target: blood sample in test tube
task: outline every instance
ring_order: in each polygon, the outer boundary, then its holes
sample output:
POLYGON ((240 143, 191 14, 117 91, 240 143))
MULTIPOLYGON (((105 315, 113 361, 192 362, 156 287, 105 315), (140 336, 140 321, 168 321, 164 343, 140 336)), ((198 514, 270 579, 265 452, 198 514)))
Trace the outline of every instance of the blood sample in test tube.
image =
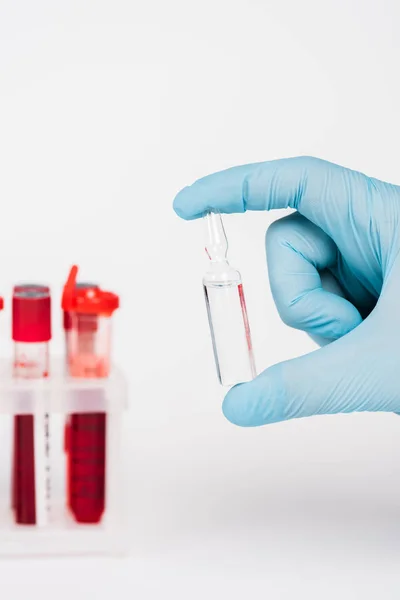
MULTIPOLYGON (((117 295, 97 288, 83 289, 75 286, 77 267, 73 266, 63 292, 62 308, 71 315, 71 326, 68 338, 67 351, 67 360, 69 375, 73 377, 98 379, 107 378, 110 372, 111 318, 114 312, 119 306, 119 299, 117 295)), ((74 413, 69 416, 68 449, 68 473, 69 507, 76 521, 80 523, 96 524, 101 521, 105 508, 106 464, 106 428, 107 424, 105 412, 74 413)), ((94 390, 82 390, 82 402, 86 395, 94 390)), ((94 392, 102 395, 103 391, 100 389, 94 392)))
MULTIPOLYGON (((65 423, 64 440, 64 448, 67 459, 67 464, 66 468, 67 472, 66 483, 67 503, 69 508, 71 508, 72 502, 71 495, 70 476, 69 469, 70 461, 68 455, 71 421, 71 416, 67 414, 65 423)), ((69 311, 63 309, 63 327, 65 335, 65 348, 66 364, 67 374, 69 371, 68 364, 71 330, 72 330, 73 316, 69 311)), ((79 318, 82 323, 82 325, 87 324, 88 333, 87 337, 90 344, 94 336, 90 334, 97 330, 97 315, 81 315, 79 318)), ((99 289, 99 285, 91 282, 77 282, 75 286, 77 290, 82 290, 99 289)))
MULTIPOLYGON (((12 504, 16 523, 26 525, 43 525, 47 523, 49 514, 50 484, 49 461, 49 418, 47 414, 42 418, 27 414, 14 416, 14 445, 12 479, 12 504)), ((12 337, 14 341, 14 358, 13 373, 15 378, 30 379, 46 378, 49 374, 49 342, 51 338, 51 308, 50 289, 45 285, 23 284, 14 287, 12 305, 12 337)))

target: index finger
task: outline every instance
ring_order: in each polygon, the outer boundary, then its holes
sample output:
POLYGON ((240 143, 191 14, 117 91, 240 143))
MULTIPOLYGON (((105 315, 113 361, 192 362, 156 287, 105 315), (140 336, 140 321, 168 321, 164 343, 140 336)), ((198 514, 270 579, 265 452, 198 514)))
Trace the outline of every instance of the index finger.
POLYGON ((297 157, 231 168, 203 178, 179 192, 174 201, 174 210, 182 219, 191 220, 201 217, 211 208, 224 213, 242 213, 248 210, 266 210, 288 208, 295 209, 330 234, 331 225, 348 216, 348 204, 352 195, 353 185, 366 185, 366 177, 362 174, 319 159, 308 157, 297 157))

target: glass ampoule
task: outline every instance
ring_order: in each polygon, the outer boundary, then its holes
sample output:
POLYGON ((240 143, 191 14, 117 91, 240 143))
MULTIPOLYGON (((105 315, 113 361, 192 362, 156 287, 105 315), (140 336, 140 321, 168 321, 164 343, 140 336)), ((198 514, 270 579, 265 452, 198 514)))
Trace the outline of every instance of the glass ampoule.
POLYGON ((205 249, 209 259, 209 268, 203 279, 203 284, 217 373, 220 383, 225 386, 230 386, 253 379, 256 375, 256 371, 249 324, 242 282, 240 273, 230 265, 227 259, 228 244, 221 216, 218 212, 208 212, 204 218, 206 243, 205 249))

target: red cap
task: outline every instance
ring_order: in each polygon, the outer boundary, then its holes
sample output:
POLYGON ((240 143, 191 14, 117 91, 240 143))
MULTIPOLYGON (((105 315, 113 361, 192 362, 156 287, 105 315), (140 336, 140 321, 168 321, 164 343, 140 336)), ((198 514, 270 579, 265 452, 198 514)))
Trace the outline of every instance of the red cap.
POLYGON ((119 298, 116 294, 96 288, 76 288, 76 279, 78 270, 78 266, 72 266, 68 279, 65 285, 62 300, 62 310, 70 312, 75 312, 81 314, 105 316, 110 317, 119 306, 119 298))
POLYGON ((4 309, 4 300, 1 296, 0 299, 0 311, 4 309))
MULTIPOLYGON (((70 311, 64 310, 63 313, 63 327, 65 331, 72 329, 72 319, 70 311)), ((95 316, 90 319, 84 319, 85 323, 82 324, 82 326, 85 330, 96 331, 97 329, 97 320, 95 316), (85 328, 87 324, 88 328, 85 328)), ((99 289, 98 284, 86 282, 80 282, 76 284, 76 289, 99 289)))
POLYGON ((51 301, 48 287, 28 284, 24 285, 15 286, 13 294, 12 305, 12 337, 14 341, 21 342, 48 342, 51 338, 51 301))

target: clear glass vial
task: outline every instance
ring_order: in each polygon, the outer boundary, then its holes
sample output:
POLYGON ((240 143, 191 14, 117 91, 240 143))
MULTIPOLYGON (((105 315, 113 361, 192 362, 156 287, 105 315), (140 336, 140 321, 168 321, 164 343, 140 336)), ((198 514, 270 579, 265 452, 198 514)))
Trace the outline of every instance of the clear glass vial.
POLYGON ((225 386, 230 386, 253 379, 256 375, 256 371, 249 324, 241 276, 237 270, 230 266, 227 258, 228 244, 221 216, 218 212, 210 212, 204 217, 206 245, 205 249, 210 261, 208 270, 203 279, 203 284, 217 373, 220 383, 225 386))

